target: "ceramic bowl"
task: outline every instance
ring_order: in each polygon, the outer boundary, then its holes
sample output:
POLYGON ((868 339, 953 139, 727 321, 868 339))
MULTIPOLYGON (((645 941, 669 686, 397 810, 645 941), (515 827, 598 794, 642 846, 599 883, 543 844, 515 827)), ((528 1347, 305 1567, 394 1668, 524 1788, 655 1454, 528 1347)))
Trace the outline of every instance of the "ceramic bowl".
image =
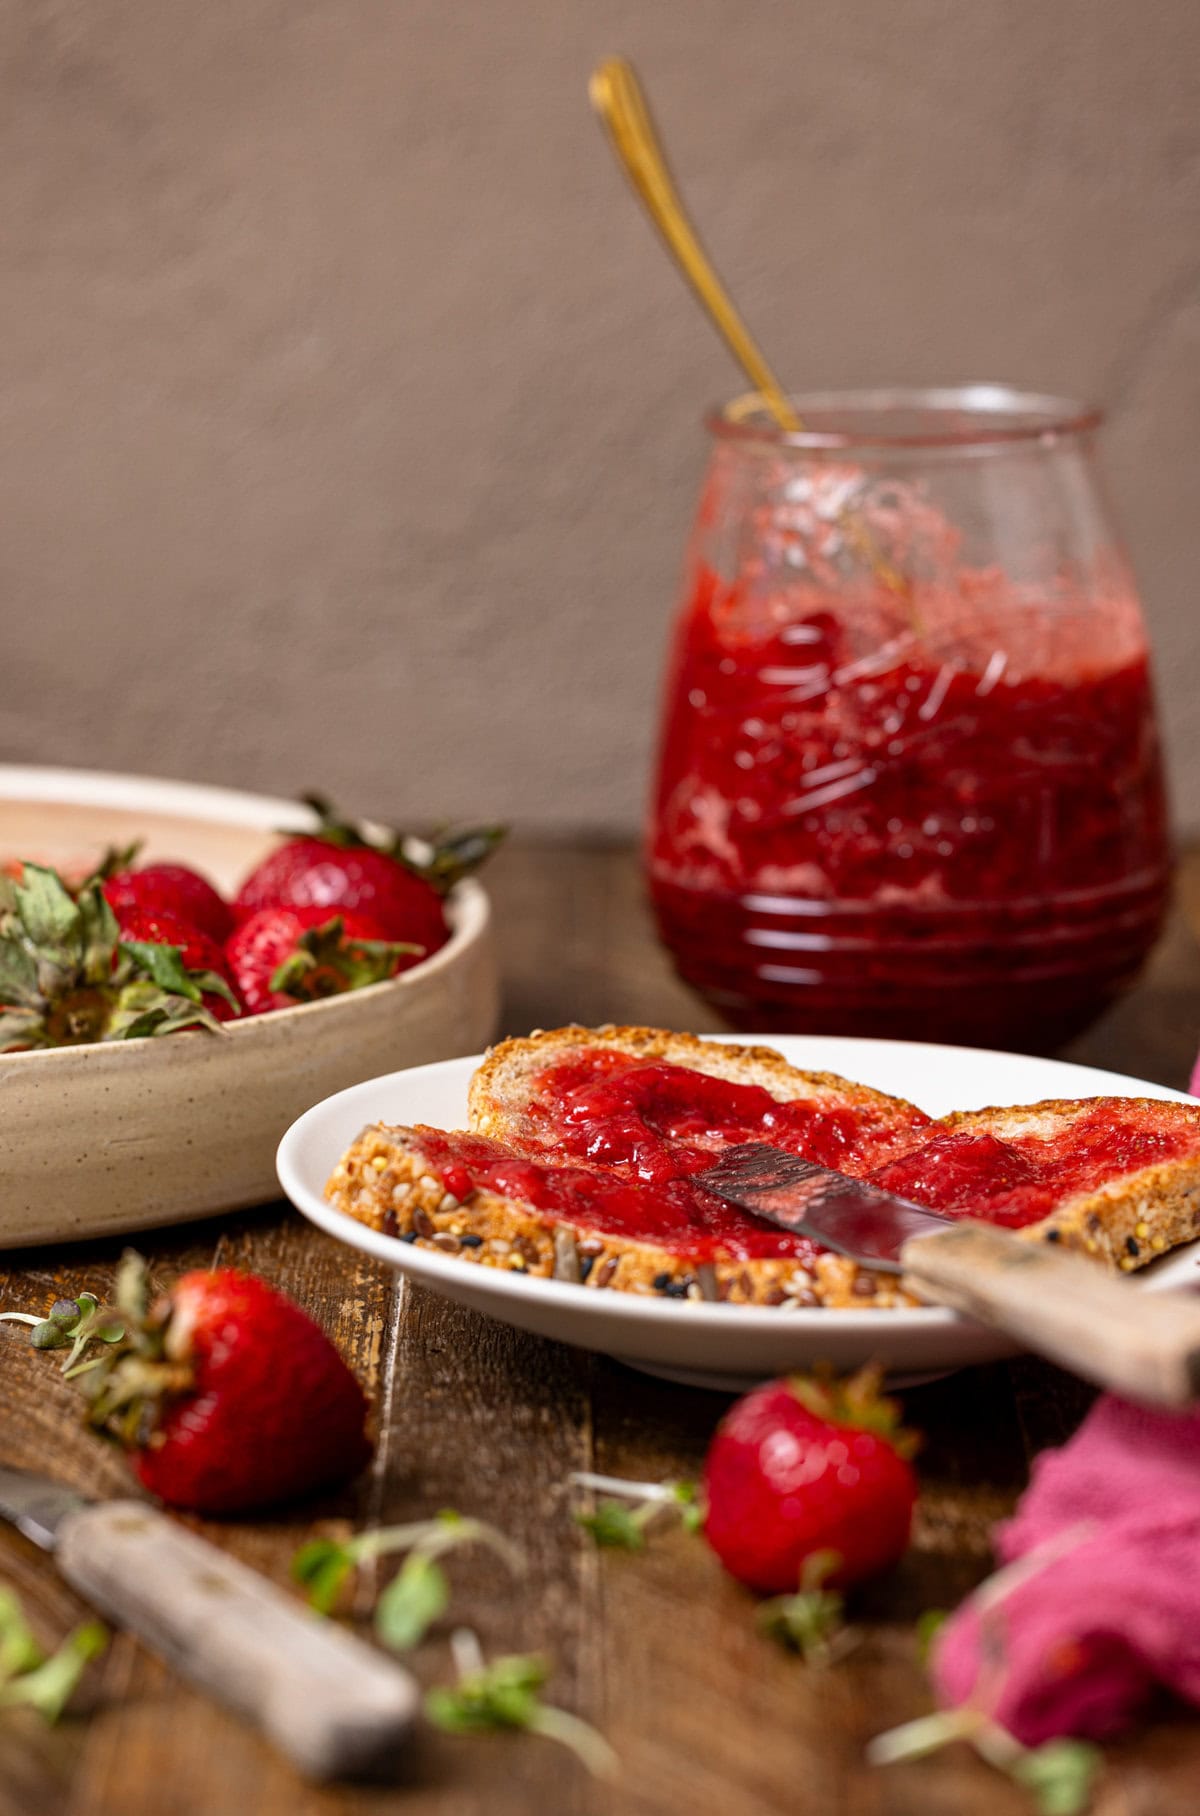
MULTIPOLYGON (((498 990, 488 897, 480 885, 468 879, 454 890, 447 905, 453 935, 440 952, 392 980, 348 994, 230 1024, 221 1036, 197 1030, 164 1037, 0 1056, 0 1247, 79 1239, 176 1223, 254 1204, 277 1196, 273 1155, 284 1130, 308 1107, 336 1091, 385 1071, 475 1051, 495 1032, 498 990)), ((21 856, 76 870, 95 861, 109 845, 144 839, 141 861, 172 858, 193 864, 227 892, 277 841, 279 827, 303 827, 308 812, 292 803, 223 789, 99 773, 0 766, 0 857, 21 856)))

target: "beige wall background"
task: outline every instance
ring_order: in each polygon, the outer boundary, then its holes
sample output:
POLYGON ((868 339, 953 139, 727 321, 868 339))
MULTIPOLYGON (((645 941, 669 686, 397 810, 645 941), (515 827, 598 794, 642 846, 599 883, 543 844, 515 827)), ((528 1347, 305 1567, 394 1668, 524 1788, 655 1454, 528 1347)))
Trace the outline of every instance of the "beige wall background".
POLYGON ((639 61, 707 239, 784 372, 797 387, 981 376, 1098 396, 1112 405, 1108 461, 1156 639, 1179 818, 1200 828, 1200 626, 1194 577, 1200 567, 1200 6, 1190 0, 352 0, 13 0, 0 14, 0 382, 1 758, 135 769, 287 792, 320 783, 359 809, 399 816, 503 814, 530 826, 627 826, 639 818, 667 619, 702 457, 698 410, 737 383, 627 195, 585 104, 585 77, 599 55, 622 49, 639 61))

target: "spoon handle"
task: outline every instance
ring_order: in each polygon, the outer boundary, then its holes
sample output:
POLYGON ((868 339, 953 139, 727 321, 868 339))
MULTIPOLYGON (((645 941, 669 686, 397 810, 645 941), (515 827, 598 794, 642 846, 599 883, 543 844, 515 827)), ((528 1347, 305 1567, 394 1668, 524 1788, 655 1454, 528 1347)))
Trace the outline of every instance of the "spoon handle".
POLYGON ((674 258, 750 380, 783 430, 798 431, 803 425, 705 252, 672 179, 639 79, 628 60, 616 56, 603 62, 592 75, 588 89, 592 104, 603 123, 631 183, 674 258))

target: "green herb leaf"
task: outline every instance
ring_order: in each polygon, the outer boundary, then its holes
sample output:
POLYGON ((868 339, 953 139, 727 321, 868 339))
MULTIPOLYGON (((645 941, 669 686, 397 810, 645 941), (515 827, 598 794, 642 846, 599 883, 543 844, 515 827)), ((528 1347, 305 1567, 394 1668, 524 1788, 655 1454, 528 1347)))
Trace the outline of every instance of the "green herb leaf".
POLYGON ((549 1662, 538 1655, 503 1656, 475 1671, 464 1674, 455 1688, 439 1687, 430 1691, 426 1704, 427 1712, 436 1725, 457 1733, 527 1728, 536 1706, 538 1693, 549 1676, 549 1662))
POLYGON ((398 1573, 379 1597, 375 1614, 375 1626, 380 1639, 393 1650, 404 1651, 418 1644, 432 1623, 444 1613, 449 1604, 450 1594, 445 1574, 439 1566, 418 1550, 409 1554, 398 1573))
MULTIPOLYGON (((636 1551, 644 1549, 646 1542, 644 1528, 647 1509, 640 1507, 632 1509, 615 1500, 599 1502, 593 1512, 576 1512, 575 1521, 589 1533, 598 1546, 636 1551)), ((659 1509, 653 1505, 648 1509, 651 1515, 659 1509)))
MULTIPOLYGON (((542 1702, 539 1694, 549 1675, 549 1662, 537 1655, 513 1655, 461 1672, 457 1687, 436 1687, 428 1693, 425 1705, 429 1719, 444 1730, 462 1735, 501 1730, 527 1730, 567 1746, 596 1777, 615 1778, 620 1765, 610 1745, 596 1729, 576 1715, 542 1702)), ((474 1635, 466 1635, 475 1647, 474 1635)))
POLYGON ((20 1602, 16 1594, 8 1585, 0 1584, 0 1685, 21 1673, 34 1669, 43 1662, 44 1655, 24 1617, 20 1602))
POLYGON ((921 1612, 916 1623, 916 1636, 918 1655, 922 1664, 928 1663, 933 1647, 938 1635, 948 1618, 946 1610, 931 1609, 921 1612))
POLYGON ((1096 1779, 1104 1759, 1099 1749, 1089 1743, 1071 1739, 1059 1739, 1048 1742, 1016 1759, 1009 1769, 1012 1777, 1032 1794, 1040 1816, 1080 1816, 1089 1808, 1096 1779))
POLYGON ((24 1705, 32 1707, 50 1724, 55 1723, 63 1713, 88 1662, 106 1649, 109 1635, 101 1623, 93 1621, 85 1624, 70 1635, 50 1658, 12 1678, 0 1688, 0 1705, 24 1705))
POLYGON ((331 1614, 344 1584, 356 1566, 356 1556, 348 1544, 325 1538, 318 1538, 304 1545, 293 1557, 291 1569, 293 1578, 307 1587, 309 1605, 322 1614, 331 1614))

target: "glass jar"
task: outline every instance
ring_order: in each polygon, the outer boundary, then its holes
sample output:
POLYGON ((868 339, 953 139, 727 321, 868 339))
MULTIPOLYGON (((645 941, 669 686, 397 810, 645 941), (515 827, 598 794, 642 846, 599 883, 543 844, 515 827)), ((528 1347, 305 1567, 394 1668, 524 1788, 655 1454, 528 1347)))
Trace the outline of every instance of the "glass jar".
POLYGON ((1049 1050, 1082 1029, 1135 974, 1160 932, 1170 874, 1164 797, 1144 628, 1134 583, 1109 517, 1094 465, 1099 414, 1062 400, 976 386, 798 396, 804 432, 784 434, 745 400, 708 419, 713 445, 687 561, 683 600, 666 687, 665 715, 647 849, 650 888, 662 936, 682 976, 737 1025, 772 1030, 862 1034, 1049 1050))

